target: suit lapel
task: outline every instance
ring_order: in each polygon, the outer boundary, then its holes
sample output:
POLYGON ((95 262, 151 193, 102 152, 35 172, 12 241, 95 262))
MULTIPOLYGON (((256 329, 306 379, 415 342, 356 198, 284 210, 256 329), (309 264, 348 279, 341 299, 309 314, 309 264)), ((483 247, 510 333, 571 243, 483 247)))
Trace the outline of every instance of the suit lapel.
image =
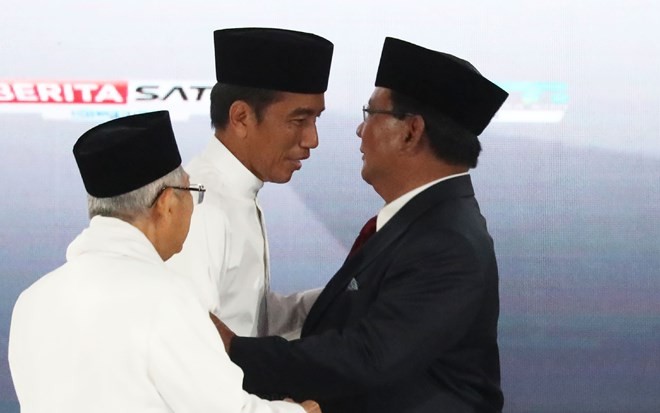
POLYGON ((404 235, 411 224, 427 211, 436 205, 448 199, 470 196, 474 196, 470 176, 468 175, 440 182, 423 191, 412 199, 392 217, 390 221, 371 237, 358 252, 346 260, 342 266, 328 283, 310 311, 303 327, 302 335, 304 336, 317 325, 328 306, 339 294, 345 290, 351 280, 359 274, 375 260, 396 240, 404 235))

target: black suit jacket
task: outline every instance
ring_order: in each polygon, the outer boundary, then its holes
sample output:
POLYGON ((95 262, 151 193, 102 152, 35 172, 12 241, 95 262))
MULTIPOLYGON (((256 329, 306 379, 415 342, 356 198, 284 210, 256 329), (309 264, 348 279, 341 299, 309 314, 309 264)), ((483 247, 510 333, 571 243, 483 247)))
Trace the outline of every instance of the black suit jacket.
POLYGON ((475 198, 469 176, 462 176, 438 183, 414 197, 353 256, 347 260, 327 285, 310 312, 304 325, 301 339, 288 342, 278 337, 254 338, 235 337, 229 357, 245 371, 244 389, 267 398, 292 397, 297 400, 312 399, 319 401, 325 413, 406 412, 415 413, 460 412, 500 412, 503 404, 500 381, 497 329, 499 306, 497 266, 492 242, 475 198))

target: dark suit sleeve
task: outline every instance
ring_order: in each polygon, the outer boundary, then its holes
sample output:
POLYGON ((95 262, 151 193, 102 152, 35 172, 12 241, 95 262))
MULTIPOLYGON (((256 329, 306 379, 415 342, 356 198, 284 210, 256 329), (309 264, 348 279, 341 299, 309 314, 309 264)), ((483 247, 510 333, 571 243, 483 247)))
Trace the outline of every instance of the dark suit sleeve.
POLYGON ((439 237, 437 231, 433 237, 429 234, 411 238, 416 241, 391 251, 390 262, 375 299, 360 322, 341 331, 327 331, 321 334, 289 342, 277 337, 257 338, 235 338, 229 357, 245 371, 244 387, 247 391, 267 397, 287 395, 297 399, 309 399, 324 400, 358 394, 375 387, 391 384, 426 369, 465 336, 469 326, 479 310, 484 291, 484 270, 477 253, 468 241, 455 234, 446 233, 439 237))

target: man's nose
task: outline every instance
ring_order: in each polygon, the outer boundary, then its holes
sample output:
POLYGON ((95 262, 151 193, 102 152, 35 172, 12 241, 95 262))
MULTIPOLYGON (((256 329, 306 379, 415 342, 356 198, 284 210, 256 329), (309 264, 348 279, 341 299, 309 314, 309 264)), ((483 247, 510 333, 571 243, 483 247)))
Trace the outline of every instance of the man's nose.
POLYGON ((311 127, 307 129, 303 137, 302 144, 303 147, 313 149, 317 147, 319 143, 318 136, 317 127, 315 122, 311 127))
POLYGON ((364 126, 364 122, 361 122, 357 127, 356 131, 356 135, 360 138, 362 138, 362 131, 364 126))

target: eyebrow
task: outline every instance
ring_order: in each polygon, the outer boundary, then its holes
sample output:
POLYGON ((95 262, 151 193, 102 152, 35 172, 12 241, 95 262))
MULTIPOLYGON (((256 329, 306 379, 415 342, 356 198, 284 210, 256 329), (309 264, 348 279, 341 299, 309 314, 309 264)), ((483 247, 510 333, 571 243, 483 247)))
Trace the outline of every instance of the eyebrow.
POLYGON ((309 108, 303 107, 299 107, 290 112, 289 116, 292 117, 303 115, 306 116, 316 116, 325 110, 324 106, 318 114, 317 114, 316 110, 309 108))

